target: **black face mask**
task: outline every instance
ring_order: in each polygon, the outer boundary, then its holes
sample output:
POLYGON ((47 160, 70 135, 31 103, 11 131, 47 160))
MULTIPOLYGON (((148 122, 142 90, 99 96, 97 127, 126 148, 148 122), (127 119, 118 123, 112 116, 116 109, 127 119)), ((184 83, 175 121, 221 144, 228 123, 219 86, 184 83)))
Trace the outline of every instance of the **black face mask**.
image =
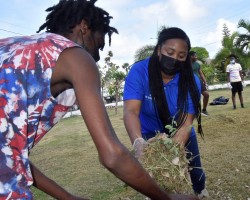
POLYGON ((167 56, 162 54, 160 62, 161 71, 167 75, 175 75, 175 74, 180 72, 185 63, 185 61, 180 61, 171 57, 167 56))

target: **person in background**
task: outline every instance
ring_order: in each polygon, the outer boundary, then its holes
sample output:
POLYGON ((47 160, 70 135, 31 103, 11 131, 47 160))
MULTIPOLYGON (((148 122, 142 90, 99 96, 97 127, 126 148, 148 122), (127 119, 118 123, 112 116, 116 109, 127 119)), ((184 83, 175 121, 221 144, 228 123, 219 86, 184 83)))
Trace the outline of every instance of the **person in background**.
POLYGON ((207 82, 204 73, 202 72, 200 64, 197 61, 197 56, 196 52, 192 51, 190 51, 190 55, 192 64, 193 72, 198 76, 201 81, 201 90, 203 97, 203 104, 202 115, 207 116, 209 115, 207 111, 207 107, 209 99, 209 94, 207 86, 207 82))
POLYGON ((111 17, 107 11, 95 6, 96 0, 60 0, 59 3, 47 9, 48 14, 45 23, 40 27, 39 32, 46 28, 45 33, 28 36, 6 38, 0 40, 0 199, 33 199, 33 195, 30 189, 31 184, 57 199, 87 199, 72 195, 46 176, 30 162, 29 157, 31 150, 54 125, 60 120, 73 104, 77 101, 82 115, 91 136, 98 151, 100 162, 117 177, 136 190, 155 200, 180 199, 195 199, 194 197, 180 194, 171 195, 162 190, 143 168, 130 152, 118 139, 114 131, 105 108, 100 91, 100 78, 96 62, 100 59, 99 52, 105 45, 105 36, 108 35, 110 44, 112 33, 118 33, 116 29, 109 25, 111 17))
POLYGON ((240 103, 242 108, 244 108, 243 95, 242 95, 244 80, 242 69, 241 65, 238 63, 236 63, 236 59, 237 59, 236 55, 233 54, 229 55, 230 63, 231 64, 228 64, 226 68, 227 78, 228 84, 231 89, 232 95, 233 110, 234 109, 236 109, 236 102, 235 98, 237 92, 239 97, 240 103))
POLYGON ((200 198, 209 195, 205 187, 205 174, 201 166, 200 154, 195 131, 192 125, 195 118, 198 120, 198 132, 203 135, 201 124, 201 107, 200 103, 201 85, 200 80, 194 75, 190 60, 189 51, 191 46, 189 38, 184 31, 176 27, 165 28, 159 33, 158 40, 153 53, 150 57, 135 63, 131 68, 125 80, 124 95, 124 123, 132 144, 135 151, 135 157, 139 158, 143 155, 143 151, 146 141, 153 137, 158 133, 162 133, 171 134, 165 125, 171 125, 174 120, 178 126, 173 127, 178 130, 172 139, 182 145, 185 145, 188 151, 192 153, 192 158, 190 162, 192 169, 190 172, 194 193, 200 198))

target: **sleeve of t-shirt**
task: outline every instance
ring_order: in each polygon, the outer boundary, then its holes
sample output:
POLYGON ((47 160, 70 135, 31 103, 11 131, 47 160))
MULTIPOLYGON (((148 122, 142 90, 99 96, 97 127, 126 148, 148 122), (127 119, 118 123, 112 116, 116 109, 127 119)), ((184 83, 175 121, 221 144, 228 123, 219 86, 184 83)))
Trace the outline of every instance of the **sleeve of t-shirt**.
POLYGON ((143 76, 141 71, 140 70, 140 66, 138 65, 134 65, 130 70, 130 71, 125 79, 124 93, 123 100, 133 100, 131 99, 138 100, 142 100, 143 98, 144 91, 143 84, 143 76))
MULTIPOLYGON (((188 113, 191 114, 195 114, 195 110, 193 102, 190 94, 188 94, 188 113)), ((199 100, 201 97, 201 82, 199 78, 198 79, 197 75, 194 74, 195 78, 195 80, 199 93, 199 100)))
POLYGON ((227 65, 226 70, 226 72, 229 72, 229 65, 227 65))
POLYGON ((239 71, 242 71, 242 68, 240 64, 239 65, 239 71))

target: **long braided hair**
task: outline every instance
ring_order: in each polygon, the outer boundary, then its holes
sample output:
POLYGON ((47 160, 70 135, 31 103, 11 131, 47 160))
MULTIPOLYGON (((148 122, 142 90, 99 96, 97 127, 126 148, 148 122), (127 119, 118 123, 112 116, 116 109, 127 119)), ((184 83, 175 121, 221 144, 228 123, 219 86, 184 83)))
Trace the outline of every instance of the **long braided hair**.
MULTIPOLYGON (((165 94, 159 59, 157 52, 158 48, 167 40, 177 38, 185 40, 188 46, 188 50, 190 50, 191 45, 188 37, 184 31, 175 27, 170 28, 165 28, 161 31, 159 35, 157 44, 151 57, 150 57, 148 70, 149 76, 149 84, 151 92, 153 102, 155 106, 157 113, 158 117, 160 120, 166 133, 169 134, 169 130, 165 128, 167 125, 172 124, 173 119, 170 115, 168 104, 165 94)), ((177 104, 178 112, 176 116, 177 120, 177 129, 181 127, 187 118, 188 104, 188 95, 190 95, 195 109, 195 116, 197 120, 198 124, 198 132, 203 138, 203 133, 201 125, 201 112, 200 95, 194 76, 191 63, 190 56, 188 55, 185 61, 185 67, 182 67, 179 77, 178 90, 178 97, 177 104)))
POLYGON ((60 0, 59 3, 53 6, 46 9, 49 13, 46 18, 46 22, 42 25, 40 27, 37 33, 44 29, 48 32, 64 35, 65 34, 72 33, 72 29, 77 25, 81 23, 82 20, 85 20, 89 28, 93 31, 102 31, 109 36, 109 46, 111 43, 111 36, 113 32, 118 33, 117 29, 113 27, 109 26, 110 20, 112 17, 109 13, 102 9, 94 5, 97 0, 60 0))

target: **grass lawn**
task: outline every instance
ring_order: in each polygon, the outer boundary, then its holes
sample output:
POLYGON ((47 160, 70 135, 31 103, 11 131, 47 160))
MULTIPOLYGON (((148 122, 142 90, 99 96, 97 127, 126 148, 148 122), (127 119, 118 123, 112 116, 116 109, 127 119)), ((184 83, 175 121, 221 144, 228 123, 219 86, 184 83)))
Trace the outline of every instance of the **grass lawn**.
MULTIPOLYGON (((60 123, 49 132, 31 152, 30 159, 41 171, 64 187, 69 191, 77 195, 87 197, 94 200, 141 200, 145 198, 119 180, 103 167, 99 163, 97 152, 91 138, 81 117, 79 116, 61 120, 60 123)), ((236 96, 237 107, 236 111, 232 109, 231 93, 230 90, 224 90, 210 91, 210 102, 215 98, 221 96, 230 97, 228 105, 212 106, 208 106, 209 117, 202 117, 202 121, 205 137, 204 141, 198 136, 203 166, 206 172, 207 180, 207 188, 210 194, 210 199, 217 200, 248 200, 250 197, 250 94, 250 85, 244 89, 244 93, 245 109, 240 108, 238 96, 236 96)), ((116 116, 114 109, 109 109, 108 112, 112 123, 120 140, 131 150, 131 145, 123 124, 122 115, 122 108, 119 108, 116 116)), ((52 199, 52 198, 32 187, 35 199, 41 200, 52 199)))

